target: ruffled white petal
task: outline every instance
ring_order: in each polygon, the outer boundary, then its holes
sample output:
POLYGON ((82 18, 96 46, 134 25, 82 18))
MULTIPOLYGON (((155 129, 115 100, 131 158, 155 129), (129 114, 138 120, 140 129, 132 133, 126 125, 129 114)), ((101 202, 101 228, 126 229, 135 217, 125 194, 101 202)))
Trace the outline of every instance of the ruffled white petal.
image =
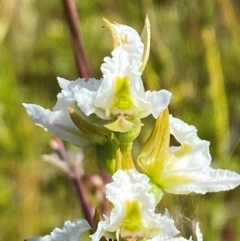
POLYGON ((159 91, 146 91, 145 94, 145 101, 146 101, 148 105, 147 112, 143 112, 141 116, 142 118, 147 116, 150 114, 152 114, 155 119, 157 118, 164 109, 166 109, 170 102, 171 96, 172 96, 171 92, 170 92, 166 90, 161 90, 159 91))
POLYGON ((159 182, 165 192, 176 194, 187 194, 192 192, 204 194, 210 192, 226 191, 234 188, 240 184, 240 175, 232 171, 219 169, 214 169, 210 167, 211 161, 211 156, 209 152, 209 142, 199 139, 197 135, 197 131, 194 126, 190 126, 178 119, 170 116, 170 131, 171 133, 181 145, 180 147, 171 147, 169 150, 170 154, 168 159, 165 162, 164 169, 161 175, 159 182))
POLYGON ((72 91, 75 87, 79 85, 82 86, 85 82, 85 80, 83 79, 78 79, 74 81, 70 81, 63 78, 58 77, 57 79, 60 87, 62 88, 62 90, 57 96, 58 100, 56 104, 53 109, 53 111, 61 110, 66 112, 69 106, 73 106, 75 103, 74 96, 74 92, 72 91))
MULTIPOLYGON (((147 240, 150 241, 193 241, 191 236, 189 239, 187 239, 183 237, 173 237, 169 235, 157 235, 150 239, 147 240)), ((197 237, 196 241, 203 241, 203 236, 201 232, 199 227, 199 223, 197 223, 196 226, 196 239, 197 237)))
MULTIPOLYGON (((96 232, 94 234, 90 235, 92 241, 98 241, 102 238, 101 237, 105 235, 109 237, 110 239, 110 231, 109 234, 107 232, 109 224, 109 219, 105 214, 104 216, 105 221, 104 219, 104 221, 100 221, 98 224, 98 226, 96 232)), ((114 234, 111 238, 116 238, 114 234)), ((118 228, 117 226, 115 230, 119 229, 118 228)))
POLYGON ((187 194, 193 192, 197 193, 204 194, 208 192, 216 192, 229 190, 234 188, 240 184, 240 175, 234 172, 227 170, 200 167, 194 169, 188 168, 190 169, 179 169, 172 171, 169 174, 165 173, 162 178, 162 184, 165 191, 170 193, 177 194, 187 194))
POLYGON ((80 78, 74 81, 69 81, 65 79, 61 78, 58 78, 58 80, 59 84, 62 89, 61 93, 58 94, 58 100, 54 108, 54 110, 67 110, 68 107, 73 105, 76 101, 78 106, 87 116, 94 112, 95 109, 92 110, 92 108, 93 102, 97 93, 97 89, 98 89, 101 83, 101 80, 97 80, 93 78, 90 78, 87 83, 84 79, 80 79, 80 78))
POLYGON ((82 147, 86 147, 92 144, 92 142, 83 137, 81 132, 73 123, 67 111, 60 111, 62 110, 55 111, 51 111, 40 106, 33 104, 23 104, 28 114, 32 120, 35 124, 41 127, 46 131, 62 139, 70 142, 77 146, 82 147))
MULTIPOLYGON (((191 147, 191 150, 183 156, 181 158, 181 163, 186 162, 187 165, 193 165, 196 163, 198 166, 199 164, 206 165, 210 165, 211 161, 211 156, 209 151, 209 147, 210 143, 208 141, 202 140, 197 136, 197 130, 194 126, 186 124, 181 120, 177 118, 172 117, 172 115, 170 115, 170 132, 174 137, 181 145, 186 144, 190 147, 191 147)), ((170 152, 176 153, 179 149, 179 147, 170 147, 170 152)))
POLYGON ((88 116, 91 114, 96 112, 96 107, 94 106, 94 102, 96 98, 97 94, 97 90, 100 84, 101 84, 101 80, 99 81, 95 79, 89 79, 88 83, 87 84, 85 83, 86 86, 77 85, 77 86, 73 88, 74 99, 81 110, 88 116))
POLYGON ((90 225, 88 224, 86 220, 82 220, 78 219, 73 222, 67 221, 64 223, 64 227, 62 229, 56 228, 52 231, 50 235, 45 235, 47 236, 41 237, 39 236, 28 239, 26 240, 29 241, 79 241, 80 236, 85 232, 91 229, 90 225))
POLYGON ((106 188, 106 195, 107 199, 113 203, 115 205, 120 202, 123 202, 128 199, 130 200, 144 198, 149 203, 154 205, 154 196, 151 194, 149 194, 149 191, 152 187, 149 182, 149 178, 145 175, 140 173, 135 170, 132 169, 127 171, 120 170, 116 172, 113 176, 113 182, 107 185, 106 188))
POLYGON ((191 241, 191 239, 189 240, 182 237, 178 237, 176 238, 166 235, 160 235, 156 236, 150 239, 147 240, 150 241, 191 241))

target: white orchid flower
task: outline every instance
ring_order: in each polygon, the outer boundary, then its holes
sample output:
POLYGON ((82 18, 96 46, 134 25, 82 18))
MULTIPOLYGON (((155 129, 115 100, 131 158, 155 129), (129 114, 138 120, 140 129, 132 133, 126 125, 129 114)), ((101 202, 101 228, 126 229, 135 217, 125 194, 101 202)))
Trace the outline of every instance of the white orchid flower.
POLYGON ((80 91, 76 96, 78 104, 87 116, 94 113, 102 119, 111 120, 109 125, 105 125, 111 130, 119 132, 125 132, 133 130, 141 125, 140 119, 152 114, 155 118, 168 106, 171 97, 171 93, 165 90, 154 92, 149 91, 145 92, 141 77, 142 72, 148 59, 150 44, 150 26, 148 18, 146 18, 145 25, 142 36, 144 44, 137 32, 132 28, 128 26, 115 23, 111 23, 105 19, 106 26, 110 29, 113 39, 114 49, 111 54, 113 56, 104 58, 104 62, 101 67, 103 75, 102 83, 92 96, 92 98, 85 101, 83 96, 84 94, 80 91))
POLYGON ((90 122, 94 119, 94 124, 98 124, 105 125, 109 130, 119 132, 127 132, 139 129, 142 125, 140 119, 146 117, 151 114, 156 118, 168 106, 171 97, 171 93, 165 90, 155 91, 145 91, 142 82, 141 75, 148 59, 150 44, 150 25, 147 17, 145 26, 142 36, 144 44, 138 34, 133 28, 123 25, 114 23, 104 20, 111 32, 113 37, 114 49, 111 54, 113 56, 104 58, 104 62, 101 67, 103 78, 98 80, 92 78, 87 81, 84 79, 78 79, 74 81, 69 81, 58 77, 58 81, 62 91, 58 96, 58 101, 53 110, 51 111, 40 106, 32 104, 24 104, 28 114, 35 123, 54 135, 81 147, 85 147, 94 143, 89 137, 94 133, 83 133, 69 115, 69 107, 82 118, 86 118, 90 122), (95 114, 98 118, 93 118, 95 114))
POLYGON ((214 169, 210 166, 211 162, 211 156, 209 152, 209 141, 201 140, 197 135, 197 129, 193 126, 191 126, 178 119, 171 116, 169 121, 167 109, 157 121, 153 132, 138 158, 138 162, 144 173, 150 177, 151 181, 159 187, 165 192, 176 194, 187 194, 193 192, 203 194, 210 192, 226 191, 234 188, 240 184, 240 175, 232 171, 219 169, 214 169), (169 140, 170 134, 174 136, 176 140, 180 143, 179 147, 169 147, 169 140))
POLYGON ((153 186, 149 183, 149 179, 146 175, 138 173, 134 168, 127 171, 119 170, 113 176, 113 182, 106 186, 106 197, 114 205, 109 217, 105 216, 105 220, 99 222, 97 230, 91 237, 93 241, 98 241, 103 236, 107 238, 120 239, 118 238, 135 240, 136 239, 150 238, 158 234, 167 235, 174 237, 179 232, 174 225, 174 221, 166 215, 155 214, 156 200, 154 194, 150 192, 153 186))
POLYGON ((64 226, 62 229, 58 228, 55 228, 50 234, 43 237, 39 236, 27 239, 26 241, 79 241, 82 234, 87 231, 91 229, 90 225, 88 224, 86 220, 80 219, 78 219, 72 222, 68 221, 67 220, 64 224, 64 226))

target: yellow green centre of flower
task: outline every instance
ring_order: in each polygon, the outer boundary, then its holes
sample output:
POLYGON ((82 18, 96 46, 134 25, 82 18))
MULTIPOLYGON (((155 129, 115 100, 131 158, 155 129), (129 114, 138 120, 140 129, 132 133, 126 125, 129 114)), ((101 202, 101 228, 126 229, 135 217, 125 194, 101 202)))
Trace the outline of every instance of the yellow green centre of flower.
POLYGON ((121 234, 122 238, 126 238, 133 235, 136 236, 142 236, 142 231, 143 233, 144 226, 141 220, 141 218, 140 203, 137 201, 126 201, 125 206, 125 216, 122 224, 120 230, 121 228, 121 234))
POLYGON ((135 107, 132 100, 131 99, 129 83, 129 80, 127 76, 123 77, 116 77, 115 82, 115 91, 113 105, 112 111, 112 115, 116 117, 123 116, 127 119, 128 119, 135 115, 135 107))

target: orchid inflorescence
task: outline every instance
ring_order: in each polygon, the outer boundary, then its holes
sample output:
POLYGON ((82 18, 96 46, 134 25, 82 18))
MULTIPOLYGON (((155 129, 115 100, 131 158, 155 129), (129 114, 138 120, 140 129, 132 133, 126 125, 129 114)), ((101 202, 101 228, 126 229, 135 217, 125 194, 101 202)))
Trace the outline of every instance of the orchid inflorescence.
MULTIPOLYGON (((212 168, 208 141, 202 140, 198 137, 196 128, 169 114, 168 107, 172 95, 168 90, 152 91, 145 91, 141 76, 147 62, 150 50, 150 24, 147 16, 141 37, 134 29, 128 26, 116 23, 111 23, 104 18, 105 25, 111 32, 114 47, 110 57, 105 57, 101 69, 103 75, 100 80, 92 78, 87 80, 80 78, 74 81, 58 78, 59 85, 63 89, 58 95, 58 100, 52 111, 34 104, 24 104, 28 114, 35 124, 40 126, 50 133, 81 148, 94 147, 98 163, 112 176, 113 181, 106 185, 106 197, 111 204, 112 208, 109 215, 103 215, 103 219, 97 221, 97 226, 88 239, 93 241, 106 240, 141 240, 164 241, 178 241, 191 240, 179 236, 179 232, 167 209, 164 214, 156 213, 155 209, 165 193, 180 194, 216 192, 233 189, 240 184, 240 175, 232 171, 212 168), (151 115, 157 120, 151 134, 141 150, 136 161, 132 157, 132 146, 134 141, 140 133, 143 125, 141 119, 151 115), (180 146, 170 146, 170 136, 174 137, 180 146)), ((85 219, 79 219, 72 222, 66 221, 62 229, 56 228, 48 236, 31 238, 27 241, 79 241, 83 233, 93 229, 85 219)), ((202 235, 197 222, 195 234, 197 241, 202 241, 202 235)))

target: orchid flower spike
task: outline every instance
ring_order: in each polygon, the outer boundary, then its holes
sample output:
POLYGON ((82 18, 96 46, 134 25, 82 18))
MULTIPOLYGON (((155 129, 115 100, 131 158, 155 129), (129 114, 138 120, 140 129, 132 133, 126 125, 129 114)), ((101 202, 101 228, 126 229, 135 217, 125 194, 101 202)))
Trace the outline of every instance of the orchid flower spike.
POLYGON ((165 110, 156 122, 155 127, 153 131, 138 158, 138 163, 144 173, 150 177, 151 181, 159 187, 165 192, 175 194, 187 194, 193 192, 203 194, 210 192, 226 191, 234 188, 240 184, 240 175, 232 171, 219 169, 215 169, 211 168, 211 156, 209 152, 209 141, 201 140, 197 135, 197 129, 193 126, 191 126, 178 119, 168 115, 168 110, 165 110), (180 144, 180 146, 169 147, 170 133, 180 144))

